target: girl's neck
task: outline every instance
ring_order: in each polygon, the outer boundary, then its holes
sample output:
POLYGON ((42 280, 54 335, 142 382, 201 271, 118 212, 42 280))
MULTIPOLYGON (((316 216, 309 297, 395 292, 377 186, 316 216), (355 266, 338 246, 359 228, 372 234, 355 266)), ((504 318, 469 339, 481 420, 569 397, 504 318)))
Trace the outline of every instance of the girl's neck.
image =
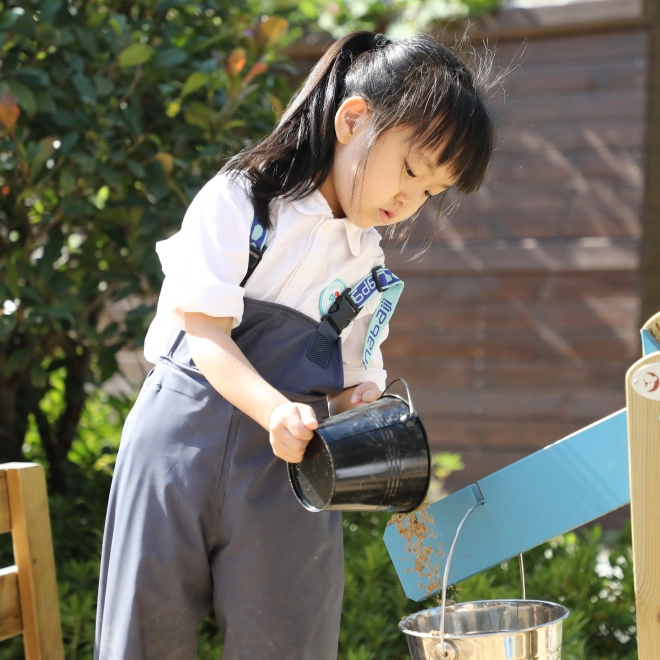
POLYGON ((320 187, 319 190, 330 207, 334 217, 338 219, 346 217, 346 215, 341 206, 337 198, 334 184, 331 173, 320 187))

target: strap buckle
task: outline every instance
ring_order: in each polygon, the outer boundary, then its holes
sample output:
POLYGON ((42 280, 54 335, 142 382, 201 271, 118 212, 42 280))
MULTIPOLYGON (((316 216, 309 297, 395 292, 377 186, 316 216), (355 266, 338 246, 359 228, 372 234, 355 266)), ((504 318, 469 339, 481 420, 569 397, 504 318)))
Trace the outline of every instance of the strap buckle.
POLYGON ((329 322, 332 328, 338 335, 356 318, 360 311, 351 300, 350 295, 351 288, 346 288, 341 295, 337 297, 329 309, 327 314, 323 317, 322 322, 329 322))

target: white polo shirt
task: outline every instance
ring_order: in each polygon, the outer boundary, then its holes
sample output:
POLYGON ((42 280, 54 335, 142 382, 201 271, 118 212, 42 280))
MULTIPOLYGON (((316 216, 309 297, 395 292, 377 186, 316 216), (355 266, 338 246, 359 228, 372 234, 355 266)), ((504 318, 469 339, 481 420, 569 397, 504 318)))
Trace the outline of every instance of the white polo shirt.
MULTIPOLYGON (((380 234, 373 228, 364 231, 345 218, 336 219, 323 195, 317 190, 302 200, 292 202, 279 198, 271 203, 271 218, 274 227, 269 236, 264 256, 243 289, 240 285, 248 269, 250 233, 254 212, 241 179, 230 183, 228 174, 223 173, 208 181, 195 197, 186 211, 180 231, 168 239, 157 243, 156 248, 165 276, 156 313, 145 339, 144 353, 147 360, 155 364, 161 355, 166 355, 180 330, 185 329, 183 312, 199 312, 216 317, 233 317, 233 328, 241 324, 244 297, 277 303, 293 308, 317 321, 321 319, 321 293, 337 279, 347 287, 353 287, 375 267, 384 263, 380 234)), ((344 369, 344 388, 372 380, 383 390, 387 381, 380 348, 376 348, 367 370, 362 363, 363 346, 371 318, 379 302, 379 296, 372 296, 359 315, 341 334, 344 369)), ((378 347, 388 335, 387 326, 378 336, 378 347)))

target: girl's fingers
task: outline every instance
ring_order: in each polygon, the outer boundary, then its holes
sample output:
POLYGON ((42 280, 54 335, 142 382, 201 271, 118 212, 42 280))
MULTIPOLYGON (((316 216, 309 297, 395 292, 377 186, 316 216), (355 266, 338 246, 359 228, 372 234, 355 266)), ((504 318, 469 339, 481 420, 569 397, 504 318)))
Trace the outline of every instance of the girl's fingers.
POLYGON ((375 389, 370 389, 362 394, 362 401, 367 402, 372 402, 377 400, 381 396, 381 391, 377 388, 375 389))
POLYGON ((380 396, 382 392, 374 382, 365 382, 356 387, 351 398, 351 402, 354 404, 365 403, 370 403, 377 400, 380 396))
POLYGON ((313 431, 308 428, 304 423, 304 419, 294 413, 286 421, 285 427, 287 431, 299 440, 308 442, 313 436, 313 431))
POLYGON ((318 422, 314 410, 310 406, 304 405, 299 405, 298 409, 302 422, 307 429, 315 430, 318 426, 318 422))
POLYGON ((304 441, 299 440, 286 430, 280 430, 277 434, 273 434, 271 441, 275 455, 284 460, 296 463, 301 461, 306 447, 308 443, 304 441))

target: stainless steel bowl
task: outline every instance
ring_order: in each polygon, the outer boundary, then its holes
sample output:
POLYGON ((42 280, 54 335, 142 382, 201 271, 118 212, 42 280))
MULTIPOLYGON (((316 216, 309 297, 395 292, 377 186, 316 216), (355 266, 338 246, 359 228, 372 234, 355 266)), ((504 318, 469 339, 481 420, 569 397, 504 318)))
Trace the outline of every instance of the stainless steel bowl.
POLYGON ((455 604, 445 608, 445 645, 443 650, 440 637, 441 607, 422 611, 407 617, 399 623, 399 629, 406 634, 411 655, 413 660, 560 660, 562 644, 562 623, 569 613, 565 607, 549 602, 530 600, 501 600, 497 601, 478 601, 455 604))

